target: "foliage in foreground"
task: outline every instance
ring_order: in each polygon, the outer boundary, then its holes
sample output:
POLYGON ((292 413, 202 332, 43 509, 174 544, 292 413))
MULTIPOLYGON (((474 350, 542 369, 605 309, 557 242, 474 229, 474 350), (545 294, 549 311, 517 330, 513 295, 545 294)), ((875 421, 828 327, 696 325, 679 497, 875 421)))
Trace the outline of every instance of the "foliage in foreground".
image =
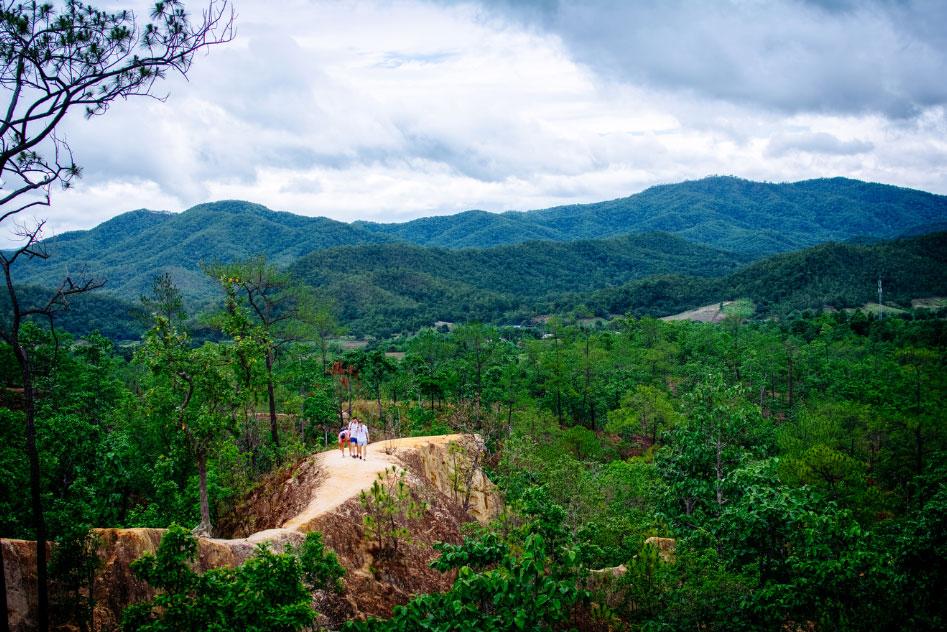
POLYGON ((301 629, 312 622, 316 614, 312 608, 310 589, 338 589, 340 578, 344 571, 333 554, 324 550, 320 533, 309 533, 300 551, 291 550, 277 554, 262 545, 251 559, 236 568, 216 568, 199 575, 191 567, 197 555, 197 539, 182 527, 173 525, 164 536, 155 555, 146 554, 131 564, 133 572, 159 591, 154 599, 129 606, 123 614, 122 629, 126 632, 169 632, 183 630, 270 632, 288 632, 301 629))
POLYGON ((527 522, 513 531, 505 543, 490 533, 466 539, 463 545, 438 545, 442 556, 431 565, 442 572, 457 570, 457 578, 449 591, 416 597, 405 606, 396 607, 390 620, 370 619, 364 622, 352 621, 346 628, 351 632, 405 632, 413 630, 426 630, 434 632, 491 632, 533 630, 556 630, 571 627, 578 606, 588 600, 589 594, 580 588, 580 580, 585 572, 574 544, 564 536, 561 522, 565 515, 561 508, 551 503, 541 488, 536 488, 523 512, 527 522))

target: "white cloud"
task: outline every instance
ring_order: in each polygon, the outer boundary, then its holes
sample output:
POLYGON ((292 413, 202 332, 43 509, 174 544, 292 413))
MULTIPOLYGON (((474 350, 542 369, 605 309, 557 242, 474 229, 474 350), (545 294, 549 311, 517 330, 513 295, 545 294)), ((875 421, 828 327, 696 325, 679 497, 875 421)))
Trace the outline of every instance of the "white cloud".
POLYGON ((663 3, 646 10, 636 3, 545 3, 554 9, 525 14, 493 5, 388 0, 331 2, 290 0, 276 11, 265 1, 239 0, 237 40, 197 58, 189 80, 168 79, 166 102, 142 99, 117 104, 103 117, 89 121, 74 116, 64 128, 85 175, 74 190, 56 193, 48 217, 55 232, 90 227, 119 212, 139 207, 178 210, 213 199, 242 198, 277 209, 349 220, 395 221, 474 208, 490 210, 524 209, 613 198, 636 192, 652 184, 724 174, 777 181, 841 175, 947 192, 947 134, 942 77, 942 34, 915 21, 897 22, 894 18, 923 14, 920 6, 827 9, 792 3, 736 3, 725 12, 713 3, 663 3))

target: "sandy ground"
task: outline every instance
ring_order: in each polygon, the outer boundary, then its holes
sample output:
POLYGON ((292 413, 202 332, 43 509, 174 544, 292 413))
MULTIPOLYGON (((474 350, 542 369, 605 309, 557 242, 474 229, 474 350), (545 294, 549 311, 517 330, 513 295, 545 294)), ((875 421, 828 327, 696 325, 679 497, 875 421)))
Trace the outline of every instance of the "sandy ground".
MULTIPOLYGON (((700 322, 719 322, 723 319, 725 315, 720 308, 721 303, 715 303, 710 305, 668 316, 663 317, 659 320, 673 321, 680 320, 686 320, 700 322)), ((734 301, 725 301, 722 305, 725 307, 734 301)))
MULTIPOLYGON (((339 450, 321 453, 317 457, 320 468, 323 473, 319 487, 315 490, 308 506, 299 514, 282 525, 282 529, 299 530, 319 516, 331 511, 370 487, 378 474, 390 466, 400 464, 395 456, 398 449, 413 448, 431 444, 442 444, 461 439, 462 435, 448 435, 404 438, 378 442, 368 446, 366 459, 362 460, 342 455, 339 450), (386 454, 386 450, 394 451, 392 455, 386 454)), ((254 534, 253 538, 261 534, 254 534)))
POLYGON ((464 435, 454 434, 422 437, 411 437, 382 441, 368 445, 367 459, 362 460, 342 455, 338 449, 315 455, 320 471, 320 483, 312 492, 311 500, 303 511, 287 521, 279 528, 265 530, 254 533, 248 537, 231 539, 214 538, 210 540, 221 543, 242 543, 252 546, 264 542, 292 540, 299 537, 300 532, 308 532, 307 526, 318 517, 334 510, 363 490, 370 488, 378 473, 393 465, 401 467, 396 455, 400 450, 411 449, 433 444, 438 445, 460 440, 464 435))

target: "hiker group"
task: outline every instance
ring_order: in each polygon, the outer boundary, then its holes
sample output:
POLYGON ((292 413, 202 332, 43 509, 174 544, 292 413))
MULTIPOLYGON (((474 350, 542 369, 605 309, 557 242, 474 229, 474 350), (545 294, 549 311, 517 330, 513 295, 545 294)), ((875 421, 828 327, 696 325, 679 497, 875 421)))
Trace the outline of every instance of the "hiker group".
POLYGON ((367 453, 367 446, 369 442, 369 432, 365 423, 355 416, 349 420, 349 416, 347 412, 343 411, 342 416, 344 425, 338 435, 340 452, 344 458, 345 450, 348 446, 350 456, 354 458, 365 460, 367 453))

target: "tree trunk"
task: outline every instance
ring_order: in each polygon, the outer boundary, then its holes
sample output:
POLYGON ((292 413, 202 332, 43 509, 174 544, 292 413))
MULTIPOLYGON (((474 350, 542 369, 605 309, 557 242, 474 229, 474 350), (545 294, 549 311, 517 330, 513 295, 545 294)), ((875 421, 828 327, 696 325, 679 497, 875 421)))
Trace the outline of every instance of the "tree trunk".
POLYGON ((7 600, 7 593, 5 577, 5 563, 3 555, 3 550, 2 539, 0 539, 0 632, 10 632, 9 624, 7 600))
POLYGON ((37 626, 40 631, 45 632, 48 628, 48 605, 47 558, 46 552, 47 533, 42 504, 39 455, 36 443, 35 414, 35 393, 33 389, 30 361, 26 351, 16 338, 12 346, 21 368, 24 392, 26 420, 26 449, 29 461, 31 501, 36 542, 38 614, 37 626))
POLYGON ((923 459, 924 454, 922 429, 919 421, 914 430, 915 456, 915 474, 918 476, 923 473, 924 466, 923 459))
POLYGON ((268 349, 265 356, 266 362, 268 399, 272 441, 277 448, 280 446, 279 436, 278 431, 274 386, 272 373, 273 359, 272 349, 268 349))
POLYGON ((207 457, 205 452, 202 449, 197 456, 199 476, 200 509, 201 517, 200 523, 194 530, 194 534, 210 537, 213 529, 210 517, 208 492, 207 489, 207 474, 206 465, 207 457))
POLYGON ((716 462, 715 466, 716 472, 716 498, 718 506, 721 507, 724 503, 722 483, 723 479, 722 454, 722 449, 723 445, 719 433, 716 440, 716 462))
POLYGON ((351 419, 353 404, 352 376, 350 375, 347 381, 348 408, 349 419, 351 419))
POLYGON ((384 417, 383 415, 383 411, 381 393, 381 388, 380 383, 376 388, 376 396, 378 408, 378 416, 379 422, 383 422, 384 417))
POLYGON ((788 389, 788 408, 791 410, 793 406, 793 358, 791 352, 787 355, 787 366, 788 372, 787 383, 788 389))

